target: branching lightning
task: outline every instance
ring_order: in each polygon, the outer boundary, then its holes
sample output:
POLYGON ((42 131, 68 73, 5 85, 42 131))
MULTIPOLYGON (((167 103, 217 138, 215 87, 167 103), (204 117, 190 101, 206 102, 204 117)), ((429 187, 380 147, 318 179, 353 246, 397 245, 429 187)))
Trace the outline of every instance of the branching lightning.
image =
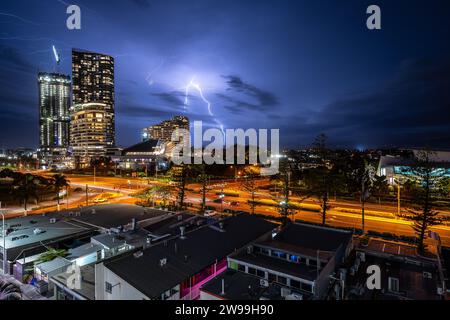
POLYGON ((165 62, 163 58, 160 63, 159 63, 157 67, 156 67, 147 75, 146 80, 149 86, 152 86, 155 82, 153 78, 153 74, 157 72, 164 64, 165 62))
POLYGON ((195 77, 193 77, 185 89, 185 95, 184 106, 185 112, 187 109, 188 104, 189 106, 189 92, 193 87, 198 92, 200 97, 202 100, 207 106, 208 112, 211 117, 213 117, 214 120, 219 127, 223 134, 225 134, 224 131, 224 127, 222 123, 218 120, 216 118, 212 110, 212 106, 210 101, 204 96, 203 91, 200 85, 195 81, 195 77))

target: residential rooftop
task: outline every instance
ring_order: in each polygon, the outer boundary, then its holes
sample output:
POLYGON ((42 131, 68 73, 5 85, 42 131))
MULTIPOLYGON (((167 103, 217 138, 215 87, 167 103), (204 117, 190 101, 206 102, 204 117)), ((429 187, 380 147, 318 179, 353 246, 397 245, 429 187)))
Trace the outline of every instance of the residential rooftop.
MULTIPOLYGON (((42 243, 47 244, 61 240, 86 236, 94 234, 95 228, 85 225, 57 215, 36 215, 10 219, 6 220, 6 229, 10 231, 6 238, 6 244, 8 260, 14 260, 20 255, 23 250, 37 245, 42 247, 42 243)), ((3 238, 0 236, 0 246, 3 246, 3 238)))
POLYGON ((69 281, 70 273, 63 272, 51 277, 51 281, 57 285, 65 290, 70 290, 76 295, 80 298, 84 300, 95 300, 95 265, 86 265, 80 268, 81 278, 80 289, 70 289, 66 286, 69 281))
MULTIPOLYGON (((211 295, 219 299, 232 300, 282 300, 287 298, 282 296, 282 286, 275 283, 264 285, 261 278, 241 272, 229 269, 221 274, 201 287, 201 291, 211 295)), ((306 294, 290 290, 290 292, 302 297, 306 294)))
POLYGON ((105 266, 134 287, 150 298, 157 297, 163 292, 175 286, 219 260, 224 259, 229 254, 251 242, 271 232, 277 225, 257 217, 246 215, 238 215, 187 233, 185 239, 177 238, 162 242, 143 251, 143 255, 138 258, 130 256, 106 262, 105 266), (165 259, 166 263, 161 266, 161 261, 165 259))
POLYGON ((354 275, 348 274, 348 286, 349 298, 353 300, 434 300, 440 299, 437 293, 438 282, 437 267, 428 262, 414 261, 409 259, 402 261, 387 257, 370 255, 366 254, 365 261, 361 263, 357 271, 354 275), (371 265, 379 265, 381 272, 381 290, 370 290, 366 288, 367 274, 366 269, 371 265), (390 290, 388 282, 390 277, 398 279, 398 291, 390 290))
POLYGON ((123 204, 108 204, 106 205, 92 206, 64 212, 66 213, 63 214, 71 216, 75 220, 99 228, 109 229, 110 228, 117 228, 125 226, 131 223, 132 219, 136 219, 136 222, 142 222, 147 220, 156 219, 168 215, 168 212, 161 210, 146 208, 140 206, 123 204))
POLYGON ((315 266, 311 266, 301 263, 296 263, 290 262, 286 260, 279 259, 260 254, 249 253, 246 251, 240 251, 242 252, 235 253, 230 256, 232 259, 257 266, 267 269, 274 270, 291 276, 300 278, 312 281, 316 280, 318 273, 318 268, 315 266))
POLYGON ((298 223, 293 223, 286 226, 270 243, 275 246, 287 248, 285 249, 301 248, 315 252, 320 251, 324 251, 335 252, 342 244, 346 244, 352 239, 352 232, 344 230, 308 224, 298 223))

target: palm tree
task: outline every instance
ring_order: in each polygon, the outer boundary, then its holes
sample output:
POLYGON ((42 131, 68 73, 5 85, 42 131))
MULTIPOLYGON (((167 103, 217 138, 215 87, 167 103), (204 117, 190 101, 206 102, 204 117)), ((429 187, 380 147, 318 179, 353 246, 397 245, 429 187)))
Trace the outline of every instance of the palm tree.
POLYGON ((59 174, 55 174, 53 177, 52 182, 53 185, 56 193, 57 203, 59 209, 60 202, 60 198, 59 194, 61 189, 63 188, 67 188, 69 186, 69 182, 64 175, 59 174))
POLYGON ((37 190, 39 182, 36 176, 28 173, 26 174, 22 174, 19 176, 17 176, 12 185, 12 192, 14 196, 22 202, 23 200, 25 214, 27 210, 27 204, 31 197, 38 201, 38 195, 37 190))

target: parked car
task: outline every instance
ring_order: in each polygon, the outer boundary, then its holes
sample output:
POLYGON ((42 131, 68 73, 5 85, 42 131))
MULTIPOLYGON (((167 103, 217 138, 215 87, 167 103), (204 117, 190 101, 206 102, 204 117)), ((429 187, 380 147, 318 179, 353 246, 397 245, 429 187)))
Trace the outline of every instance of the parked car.
POLYGON ((204 216, 209 217, 211 217, 217 215, 217 212, 213 210, 207 210, 204 212, 204 216))

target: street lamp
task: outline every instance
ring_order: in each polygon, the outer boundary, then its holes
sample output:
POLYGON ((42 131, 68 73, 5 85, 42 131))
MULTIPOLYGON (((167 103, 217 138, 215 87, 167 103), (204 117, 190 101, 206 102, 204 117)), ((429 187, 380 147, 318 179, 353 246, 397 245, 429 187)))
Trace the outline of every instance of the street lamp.
POLYGON ((395 218, 399 218, 401 213, 401 186, 402 182, 400 178, 397 178, 394 180, 397 185, 397 217, 395 218))
MULTIPOLYGON (((5 217, 4 213, 0 211, 0 215, 2 216, 2 229, 3 247, 3 273, 4 275, 9 274, 6 269, 7 254, 6 247, 6 236, 5 221, 5 217)), ((1 208, 1 204, 0 202, 0 206, 1 208)))

